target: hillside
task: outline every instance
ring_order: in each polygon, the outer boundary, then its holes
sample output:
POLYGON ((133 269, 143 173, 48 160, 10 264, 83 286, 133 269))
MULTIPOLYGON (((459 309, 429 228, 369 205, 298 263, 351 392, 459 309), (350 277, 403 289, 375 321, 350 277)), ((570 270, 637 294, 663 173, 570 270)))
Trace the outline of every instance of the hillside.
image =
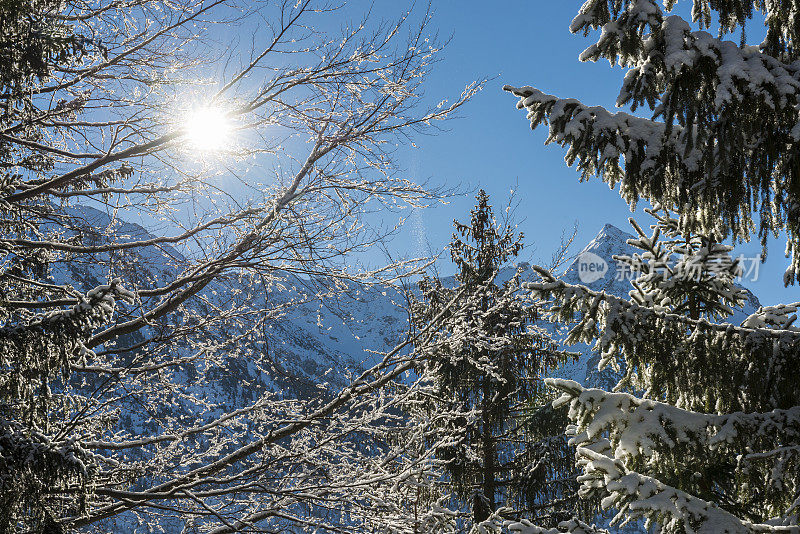
MULTIPOLYGON (((253 398, 258 390, 280 391, 290 396, 305 396, 318 393, 320 389, 341 387, 346 381, 349 373, 362 368, 375 360, 375 354, 389 350, 404 338, 408 322, 403 296, 395 288, 360 285, 354 282, 345 283, 319 278, 311 279, 282 273, 260 288, 236 287, 248 281, 231 279, 209 286, 195 303, 202 308, 214 303, 224 307, 217 297, 231 290, 249 295, 251 307, 277 310, 264 322, 263 345, 256 351, 262 358, 261 364, 230 357, 227 373, 214 368, 203 380, 192 379, 206 388, 197 394, 208 399, 236 405, 253 398), (328 292, 335 284, 338 293, 319 300, 316 295, 328 292)), ((589 258, 605 263, 605 270, 599 278, 587 284, 590 288, 626 298, 631 285, 619 272, 613 256, 633 252, 626 240, 633 236, 608 223, 575 257, 562 277, 570 284, 584 283, 580 271, 582 259, 589 258)), ((153 283, 180 268, 183 257, 172 248, 163 246, 158 249, 148 249, 125 261, 139 270, 138 276, 153 283)), ((560 370, 557 375, 593 385, 606 385, 610 378, 598 376, 595 369, 597 360, 589 347, 578 345, 568 349, 581 354, 580 359, 560 370)), ((54 281, 61 284, 70 279, 87 290, 108 278, 96 265, 70 263, 67 268, 55 265, 54 281)), ((125 223, 111 228, 110 217, 97 210, 85 207, 75 212, 94 226, 125 239, 144 239, 149 235, 140 225, 125 223)), ((749 291, 750 299, 730 320, 736 325, 760 306, 758 299, 749 291)), ((512 276, 515 268, 508 267, 498 274, 498 282, 512 276)), ((533 279, 533 272, 528 264, 522 262, 523 278, 533 279)), ((235 333, 218 331, 210 333, 217 338, 235 333)), ((448 277, 443 280, 444 285, 453 285, 456 279, 448 277)), ((550 328, 556 338, 563 334, 550 328)))

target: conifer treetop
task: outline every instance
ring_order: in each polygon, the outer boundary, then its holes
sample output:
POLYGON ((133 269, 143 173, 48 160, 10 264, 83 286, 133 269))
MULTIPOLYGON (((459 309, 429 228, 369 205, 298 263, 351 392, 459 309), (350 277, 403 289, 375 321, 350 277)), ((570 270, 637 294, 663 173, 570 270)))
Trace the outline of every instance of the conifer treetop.
POLYGON ((488 194, 482 188, 476 197, 477 203, 470 212, 470 224, 454 221, 455 232, 450 246, 452 262, 457 266, 460 281, 478 280, 484 282, 495 275, 498 268, 510 259, 517 256, 523 247, 523 233, 517 234, 509 224, 500 225, 495 218, 488 194))

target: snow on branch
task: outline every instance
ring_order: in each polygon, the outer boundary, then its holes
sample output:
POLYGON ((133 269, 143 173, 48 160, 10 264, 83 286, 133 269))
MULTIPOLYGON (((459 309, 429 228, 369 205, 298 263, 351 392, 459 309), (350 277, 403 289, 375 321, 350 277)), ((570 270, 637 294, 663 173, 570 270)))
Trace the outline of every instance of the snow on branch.
POLYGON ((562 396, 554 402, 554 407, 569 405, 569 418, 575 423, 568 428, 572 446, 583 447, 602 441, 612 457, 622 462, 627 469, 659 473, 671 473, 686 469, 685 458, 694 458, 694 469, 699 469, 703 458, 738 457, 743 477, 754 476, 757 484, 780 495, 794 495, 800 482, 797 473, 798 463, 795 449, 783 445, 800 442, 800 405, 787 410, 775 410, 764 413, 736 413, 721 415, 693 412, 649 399, 641 399, 626 393, 611 393, 598 389, 584 388, 574 381, 559 379, 546 379, 546 384, 563 392, 562 396), (748 469, 759 460, 773 460, 772 467, 762 472, 748 469))
MULTIPOLYGON (((778 58, 789 64, 798 58, 798 50, 794 44, 798 39, 798 28, 796 24, 799 7, 797 1, 779 2, 769 2, 749 0, 736 0, 721 2, 710 0, 692 0, 691 18, 703 29, 711 29, 712 23, 719 24, 719 35, 735 33, 738 28, 745 29, 746 24, 751 22, 756 11, 764 15, 764 22, 767 27, 767 35, 759 47, 764 52, 778 58)), ((609 23, 617 23, 628 31, 622 34, 628 42, 645 33, 645 26, 657 27, 664 18, 662 7, 654 0, 588 0, 582 7, 578 16, 573 20, 570 28, 573 33, 582 32, 587 35, 591 30, 602 29, 604 34, 613 32, 615 28, 609 23)), ((677 2, 673 0, 665 0, 662 4, 668 12, 677 2)))
MULTIPOLYGON (((654 97, 663 90, 663 81, 658 81, 661 75, 676 79, 695 77, 714 90, 714 98, 709 100, 715 113, 723 113, 730 104, 737 105, 758 100, 774 112, 795 106, 800 94, 800 65, 784 63, 759 51, 757 47, 740 47, 734 42, 718 39, 703 31, 692 32, 689 24, 678 16, 670 16, 665 19, 663 25, 653 32, 644 43, 646 55, 627 75, 617 105, 623 105, 631 100, 640 101, 654 97)), ((793 132, 795 140, 800 132, 797 128, 793 132)), ((791 112, 787 118, 793 118, 791 112)))
POLYGON ((569 403, 571 419, 577 423, 576 429, 581 434, 574 434, 573 440, 577 445, 593 440, 607 431, 611 433, 615 458, 632 458, 642 454, 650 455, 657 446, 673 447, 679 442, 712 448, 726 445, 738 440, 746 444, 743 448, 751 449, 756 440, 764 438, 780 443, 800 439, 800 405, 786 410, 775 410, 763 413, 736 413, 721 415, 694 412, 649 399, 640 399, 630 394, 583 387, 575 381, 563 379, 547 378, 546 384, 562 391, 563 395, 553 403, 555 408, 569 403))
MULTIPOLYGON (((588 0, 581 8, 579 14, 571 21, 570 31, 574 33, 583 32, 587 35, 590 30, 602 28, 604 33, 612 31, 614 26, 610 24, 612 18, 608 0, 588 0)), ((654 0, 626 0, 624 10, 615 22, 619 25, 631 26, 637 29, 646 24, 654 25, 659 23, 663 18, 661 9, 654 0)))
POLYGON ((113 317, 117 300, 132 302, 135 295, 124 288, 118 278, 108 284, 98 286, 80 297, 80 301, 67 309, 51 311, 34 317, 23 324, 8 325, 0 328, 0 366, 6 370, 0 378, 0 393, 21 401, 21 406, 28 406, 32 410, 36 406, 41 406, 48 401, 49 395, 40 395, 40 390, 50 391, 47 386, 48 381, 59 374, 66 377, 69 372, 71 363, 85 364, 87 359, 94 355, 84 343, 94 329, 109 322, 113 317))
POLYGON ((691 26, 679 16, 664 16, 659 6, 652 0, 639 0, 630 3, 614 21, 597 13, 597 9, 603 7, 599 2, 589 2, 573 22, 572 31, 588 31, 592 28, 602 28, 602 33, 598 41, 586 49, 580 56, 581 61, 595 61, 602 57, 613 63, 633 67, 627 74, 616 105, 621 106, 632 101, 637 105, 648 102, 652 110, 659 101, 669 102, 669 98, 660 99, 658 95, 665 89, 664 77, 676 80, 681 78, 701 80, 714 87, 713 110, 717 113, 723 112, 725 107, 749 99, 758 98, 771 110, 793 107, 800 93, 800 65, 784 62, 764 53, 755 46, 740 47, 737 43, 717 38, 704 31, 692 31, 691 26))
POLYGON ((611 523, 624 525, 632 520, 644 518, 648 528, 656 524, 660 525, 658 531, 664 534, 707 533, 747 534, 758 533, 778 533, 795 534, 800 533, 800 527, 752 523, 741 519, 709 502, 662 483, 657 479, 627 470, 621 461, 582 446, 577 453, 584 471, 579 480, 584 484, 583 488, 588 494, 604 487, 608 494, 601 503, 605 509, 616 508, 618 512, 611 523))
POLYGON ((615 255, 614 259, 636 276, 631 282, 635 289, 628 293, 634 302, 658 311, 689 316, 694 319, 704 318, 723 319, 733 314, 733 308, 740 308, 747 299, 747 291, 735 283, 742 272, 739 260, 731 257, 732 246, 720 243, 712 236, 703 236, 684 230, 681 220, 673 217, 669 211, 658 209, 645 209, 656 221, 650 227, 653 233, 648 236, 633 219, 628 219, 639 236, 626 242, 639 250, 631 255, 615 255))
MULTIPOLYGON (((650 171, 655 172, 663 167, 659 157, 661 150, 668 149, 674 152, 679 146, 679 129, 667 132, 664 124, 632 115, 624 112, 612 113, 600 106, 588 106, 572 98, 562 99, 529 86, 517 87, 506 85, 503 89, 519 97, 517 108, 527 110, 532 129, 547 121, 551 129, 546 143, 555 142, 568 148, 565 160, 570 166, 576 162, 585 179, 595 174, 599 175, 613 187, 622 180, 622 195, 630 201, 626 193, 634 193, 624 180, 623 168, 618 163, 621 155, 628 164, 635 165, 641 172, 650 171)), ((687 167, 694 166, 701 156, 699 148, 685 158, 687 167)))
POLYGON ((789 304, 781 304, 773 306, 760 307, 757 311, 746 318, 742 325, 749 328, 773 328, 779 330, 790 330, 800 332, 800 328, 793 325, 797 318, 797 312, 800 307, 800 302, 789 304))
POLYGON ((505 521, 499 513, 488 520, 478 525, 473 529, 472 534, 609 534, 608 531, 586 523, 577 519, 572 519, 560 522, 556 528, 542 528, 525 519, 519 521, 507 520, 505 521))
POLYGON ((527 110, 532 129, 547 121, 550 127, 546 143, 555 142, 567 148, 566 161, 580 171, 584 180, 595 174, 613 187, 620 182, 620 194, 632 207, 640 198, 691 214, 687 221, 697 233, 728 235, 748 240, 757 217, 762 245, 770 233, 785 230, 791 263, 783 282, 791 284, 800 272, 800 179, 796 173, 800 132, 800 64, 770 56, 758 48, 716 38, 704 31, 691 31, 691 26, 678 16, 664 17, 653 0, 640 0, 617 5, 612 15, 605 1, 588 1, 572 25, 574 31, 602 28, 600 40, 582 53, 581 60, 595 60, 604 57, 629 68, 617 100, 617 106, 630 104, 633 110, 646 103, 653 112, 651 120, 621 112, 612 114, 600 106, 587 106, 573 99, 561 99, 530 87, 503 87, 519 98, 517 108, 527 110), (758 216, 769 210, 772 216, 758 216), (753 202, 739 202, 742 197, 753 202))
POLYGON ((4 509, 32 517, 36 515, 35 503, 41 499, 45 499, 55 488, 72 487, 73 494, 78 493, 77 505, 81 511, 85 510, 87 482, 96 470, 90 454, 81 448, 71 439, 53 439, 37 429, 27 428, 15 421, 0 417, 0 450, 2 454, 0 465, 0 493, 3 497, 4 509), (35 473, 39 476, 32 477, 30 473, 35 473))
POLYGON ((649 27, 659 27, 663 21, 663 13, 654 0, 636 0, 628 5, 614 21, 611 17, 605 0, 593 0, 585 3, 580 12, 572 21, 570 29, 573 33, 583 32, 585 36, 593 29, 602 29, 601 35, 598 41, 586 49, 580 56, 580 61, 595 61, 600 57, 606 57, 612 64, 618 61, 623 65, 634 63, 641 59, 644 46, 644 28, 649 27))
POLYGON ((800 331, 769 328, 755 328, 714 323, 704 319, 695 320, 681 315, 665 313, 624 299, 557 280, 544 269, 533 267, 544 280, 523 285, 534 297, 551 301, 547 316, 553 321, 573 324, 565 342, 570 343, 594 343, 594 349, 602 353, 599 368, 610 366, 619 369, 622 362, 626 364, 618 388, 627 387, 634 391, 644 391, 647 396, 660 396, 682 408, 709 412, 766 411, 800 405, 800 391, 777 378, 788 369, 796 369, 800 363, 800 331), (737 389, 726 387, 730 380, 747 386, 737 389))

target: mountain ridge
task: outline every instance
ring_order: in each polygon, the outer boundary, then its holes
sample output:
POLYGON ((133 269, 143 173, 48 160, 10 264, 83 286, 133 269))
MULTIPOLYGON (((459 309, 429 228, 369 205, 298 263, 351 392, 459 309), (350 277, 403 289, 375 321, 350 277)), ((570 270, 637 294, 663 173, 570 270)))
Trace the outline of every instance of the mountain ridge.
MULTIPOLYGON (((374 363, 380 353, 388 351, 404 339, 408 329, 408 319, 403 295, 396 288, 361 285, 355 282, 347 282, 342 293, 333 298, 321 300, 316 298, 316 292, 329 286, 329 281, 320 278, 304 279, 288 273, 277 277, 267 286, 254 291, 254 306, 267 305, 286 306, 286 311, 266 322, 264 351, 271 368, 270 373, 256 372, 250 364, 230 363, 236 370, 226 380, 225 390, 229 390, 238 377, 238 383, 259 384, 260 388, 274 389, 288 388, 287 394, 304 396, 318 390, 319 383, 334 388, 346 385, 350 375, 374 363)), ((589 288, 626 298, 632 287, 613 258, 617 255, 632 254, 635 249, 626 242, 634 236, 611 224, 605 224, 595 236, 574 258, 561 277, 564 281, 573 284, 583 284, 579 270, 582 255, 591 253, 607 264, 601 277, 586 284, 589 288)), ((181 253, 168 246, 155 249, 148 247, 139 255, 144 261, 131 261, 148 272, 140 275, 154 283, 174 273, 185 259, 181 253)), ((141 225, 121 221, 114 224, 108 215, 91 207, 72 208, 71 215, 86 219, 90 226, 103 228, 107 236, 124 233, 123 239, 148 239, 152 236, 141 225)), ((581 354, 580 359, 557 371, 557 375, 591 385, 601 385, 593 371, 597 358, 588 346, 574 346, 567 349, 581 354)), ((56 283, 81 277, 86 290, 103 281, 103 274, 86 265, 87 270, 80 273, 73 268, 55 273, 56 283)), ((535 273, 527 262, 502 268, 496 280, 501 284, 520 269, 523 280, 534 280, 535 273)), ((749 301, 729 319, 737 325, 760 306, 757 298, 748 290, 749 301)), ((204 297, 213 300, 215 293, 229 289, 212 284, 204 292, 204 297)), ((563 339, 563 327, 547 324, 547 328, 557 339, 563 339)), ((444 285, 456 285, 455 276, 442 278, 444 285)), ((248 392, 240 391, 233 397, 250 398, 248 392)), ((225 284, 236 288, 237 281, 227 280, 225 284)))

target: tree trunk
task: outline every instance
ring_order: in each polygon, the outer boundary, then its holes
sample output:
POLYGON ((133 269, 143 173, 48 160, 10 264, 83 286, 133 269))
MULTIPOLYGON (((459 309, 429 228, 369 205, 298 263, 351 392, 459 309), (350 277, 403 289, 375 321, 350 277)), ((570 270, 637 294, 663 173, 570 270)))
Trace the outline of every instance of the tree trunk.
MULTIPOLYGON (((493 418, 494 412, 493 403, 494 393, 491 379, 487 376, 483 376, 481 387, 482 400, 481 431, 482 464, 481 473, 481 491, 476 491, 473 506, 473 513, 474 525, 484 521, 496 510, 495 498, 496 494, 496 469, 495 446, 493 431, 493 418)), ((487 239, 486 235, 476 236, 476 241, 480 242, 481 252, 478 259, 479 280, 484 283, 489 281, 494 271, 493 259, 490 252, 486 251, 487 239)), ((481 299, 481 311, 485 314, 489 308, 490 303, 488 297, 484 295, 481 299)), ((487 351, 481 354, 486 357, 492 357, 487 351)))
POLYGON ((476 493, 473 508, 474 523, 477 524, 487 519, 496 508, 495 498, 496 494, 496 465, 494 437, 492 433, 491 415, 492 411, 490 404, 492 393, 489 380, 485 378, 482 389, 483 400, 482 419, 482 433, 481 437, 483 462, 482 469, 482 491, 476 493))

